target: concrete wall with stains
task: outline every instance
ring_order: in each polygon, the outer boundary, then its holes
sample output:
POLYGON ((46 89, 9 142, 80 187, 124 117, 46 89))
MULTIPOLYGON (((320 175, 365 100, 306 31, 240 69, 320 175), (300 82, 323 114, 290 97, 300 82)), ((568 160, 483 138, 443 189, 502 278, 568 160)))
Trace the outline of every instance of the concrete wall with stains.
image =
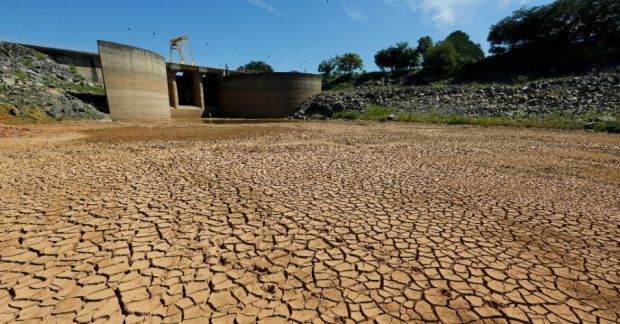
POLYGON ((158 119, 163 118, 171 118, 165 60, 162 56, 153 52, 138 48, 120 44, 103 41, 98 41, 99 50, 102 66, 104 83, 111 117, 115 119, 152 118, 158 119))
POLYGON ((298 73, 266 73, 264 74, 245 74, 229 76, 224 79, 219 90, 219 101, 223 116, 238 118, 281 118, 294 115, 299 105, 305 99, 322 91, 322 80, 320 76, 298 73))

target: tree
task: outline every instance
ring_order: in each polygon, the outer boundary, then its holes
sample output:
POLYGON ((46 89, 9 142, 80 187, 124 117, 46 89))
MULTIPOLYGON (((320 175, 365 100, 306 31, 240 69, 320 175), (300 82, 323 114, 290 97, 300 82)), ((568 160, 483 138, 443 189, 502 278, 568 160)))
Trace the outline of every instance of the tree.
POLYGON ((454 45, 450 42, 444 41, 437 44, 437 45, 427 49, 426 54, 426 58, 423 64, 424 68, 434 73, 441 75, 446 75, 454 73, 458 66, 458 55, 454 45))
POLYGON ((392 71, 401 71, 415 68, 418 65, 419 55, 416 50, 410 47, 408 42, 400 42, 395 45, 377 52, 375 56, 375 64, 384 71, 387 67, 392 71))
POLYGON ((619 0, 556 0, 549 4, 521 9, 514 12, 491 27, 488 37, 490 44, 490 52, 495 56, 478 65, 478 69, 493 72, 503 71, 518 74, 547 74, 585 72, 588 66, 603 66, 620 63, 620 4, 619 0))
POLYGON ((485 58, 484 52, 481 48, 480 44, 477 44, 471 41, 469 35, 461 31, 455 31, 448 36, 444 41, 452 43, 457 54, 457 63, 458 67, 462 67, 468 64, 471 64, 479 61, 485 58))
POLYGON ((385 71, 385 69, 393 69, 394 64, 393 63, 394 59, 392 57, 392 53, 389 48, 387 49, 382 49, 377 52, 374 57, 375 63, 382 71, 385 71))
POLYGON ((338 71, 340 72, 349 74, 355 71, 363 68, 363 61, 359 54, 355 53, 346 53, 336 58, 338 71))
POLYGON ((268 64, 262 61, 253 61, 240 67, 236 70, 239 71, 253 73, 273 73, 274 69, 268 64))
POLYGON ((492 26, 487 40, 491 43, 491 53, 498 54, 523 49, 533 49, 533 51, 544 51, 553 52, 561 49, 568 52, 577 47, 595 47, 618 48, 617 44, 620 43, 620 3, 616 0, 556 0, 551 4, 519 10, 492 26))
POLYGON ((453 74, 460 70, 465 66, 480 61, 485 57, 480 45, 472 42, 467 34, 461 31, 455 31, 449 35, 446 39, 433 46, 431 38, 427 36, 421 38, 418 42, 418 53, 423 51, 424 55, 423 66, 426 70, 439 76, 444 76, 453 74))
POLYGON ((321 62, 318 67, 318 72, 319 72, 323 73, 326 77, 331 75, 331 73, 335 71, 337 67, 337 59, 336 57, 332 57, 321 62))
POLYGON ((426 59, 426 51, 430 48, 434 46, 433 39, 429 36, 424 36, 419 39, 417 43, 418 44, 416 50, 420 56, 421 56, 423 61, 426 59))

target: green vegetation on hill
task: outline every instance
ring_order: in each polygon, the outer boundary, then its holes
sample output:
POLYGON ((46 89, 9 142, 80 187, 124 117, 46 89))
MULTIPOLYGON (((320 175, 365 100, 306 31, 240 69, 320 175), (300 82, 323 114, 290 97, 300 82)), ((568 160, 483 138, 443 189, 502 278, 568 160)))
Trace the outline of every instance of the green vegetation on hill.
POLYGON ((620 5, 617 0, 557 0, 551 4, 518 10, 510 16, 503 19, 491 28, 488 39, 491 45, 491 53, 499 54, 526 49, 536 49, 541 54, 551 54, 557 58, 568 54, 558 50, 562 49, 590 47, 604 47, 616 51, 620 50, 617 46, 620 42, 620 5))
MULTIPOLYGON (((556 0, 550 4, 520 9, 492 26, 488 38, 492 55, 486 58, 479 44, 475 44, 464 31, 455 31, 443 40, 436 43, 428 36, 419 38, 416 48, 410 47, 408 42, 404 41, 380 50, 375 54, 375 62, 383 74, 379 75, 374 72, 373 77, 393 79, 401 83, 423 84, 447 78, 457 82, 479 82, 496 81, 509 82, 523 77, 534 78, 585 73, 593 68, 609 69, 620 64, 620 2, 616 0, 556 0), (397 76, 392 72, 400 72, 397 76)), ((365 81, 366 77, 354 75, 348 78, 342 78, 340 74, 354 74, 355 70, 338 69, 338 56, 321 62, 318 70, 324 74, 327 90, 341 83, 357 83, 352 81, 365 81)))
POLYGON ((459 78, 463 80, 480 80, 519 75, 528 75, 536 77, 587 72, 593 68, 611 68, 620 62, 620 3, 616 0, 557 0, 551 4, 521 9, 492 26, 488 37, 491 47, 492 56, 468 67, 460 73, 459 78))
POLYGON ((401 42, 378 51, 375 56, 375 64, 380 68, 382 72, 354 73, 364 67, 361 57, 355 53, 349 53, 323 60, 318 67, 318 71, 323 73, 326 84, 326 89, 341 89, 367 81, 383 79, 393 79, 410 80, 422 78, 426 79, 437 80, 453 75, 466 66, 484 59, 484 53, 479 45, 472 42, 467 34, 461 31, 455 31, 444 40, 435 44, 429 36, 421 37, 416 48, 410 47, 408 42, 401 42))

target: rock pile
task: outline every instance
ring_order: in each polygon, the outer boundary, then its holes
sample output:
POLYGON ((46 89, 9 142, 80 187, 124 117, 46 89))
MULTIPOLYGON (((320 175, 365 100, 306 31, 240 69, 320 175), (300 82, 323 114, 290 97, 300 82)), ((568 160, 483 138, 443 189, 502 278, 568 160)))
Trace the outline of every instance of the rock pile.
POLYGON ((64 89, 70 89, 74 91, 81 89, 97 88, 94 84, 90 83, 66 66, 58 64, 45 55, 28 48, 14 44, 0 42, 0 113, 9 113, 18 117, 34 118, 36 119, 49 117, 57 119, 98 119, 106 116, 94 107, 66 93, 64 89))
POLYGON ((301 104, 296 117, 303 117, 318 113, 329 117, 334 111, 353 110, 363 111, 371 105, 392 106, 410 112, 434 112, 442 115, 474 117, 485 116, 507 117, 516 116, 542 116, 557 114, 566 116, 592 113, 616 115, 620 114, 620 73, 599 73, 584 76, 553 80, 542 80, 520 85, 493 84, 489 85, 464 85, 409 87, 366 87, 340 92, 325 92, 308 99, 301 104))

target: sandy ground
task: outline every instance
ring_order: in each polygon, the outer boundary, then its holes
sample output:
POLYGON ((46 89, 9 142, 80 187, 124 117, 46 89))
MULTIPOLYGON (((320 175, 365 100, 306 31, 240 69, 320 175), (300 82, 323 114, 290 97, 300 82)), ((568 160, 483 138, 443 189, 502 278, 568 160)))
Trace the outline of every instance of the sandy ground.
POLYGON ((620 322, 620 135, 577 132, 400 124, 298 123, 231 125, 187 124, 75 124, 5 126, 0 129, 0 322, 26 321, 191 322, 245 323, 254 322, 476 322, 620 322))

